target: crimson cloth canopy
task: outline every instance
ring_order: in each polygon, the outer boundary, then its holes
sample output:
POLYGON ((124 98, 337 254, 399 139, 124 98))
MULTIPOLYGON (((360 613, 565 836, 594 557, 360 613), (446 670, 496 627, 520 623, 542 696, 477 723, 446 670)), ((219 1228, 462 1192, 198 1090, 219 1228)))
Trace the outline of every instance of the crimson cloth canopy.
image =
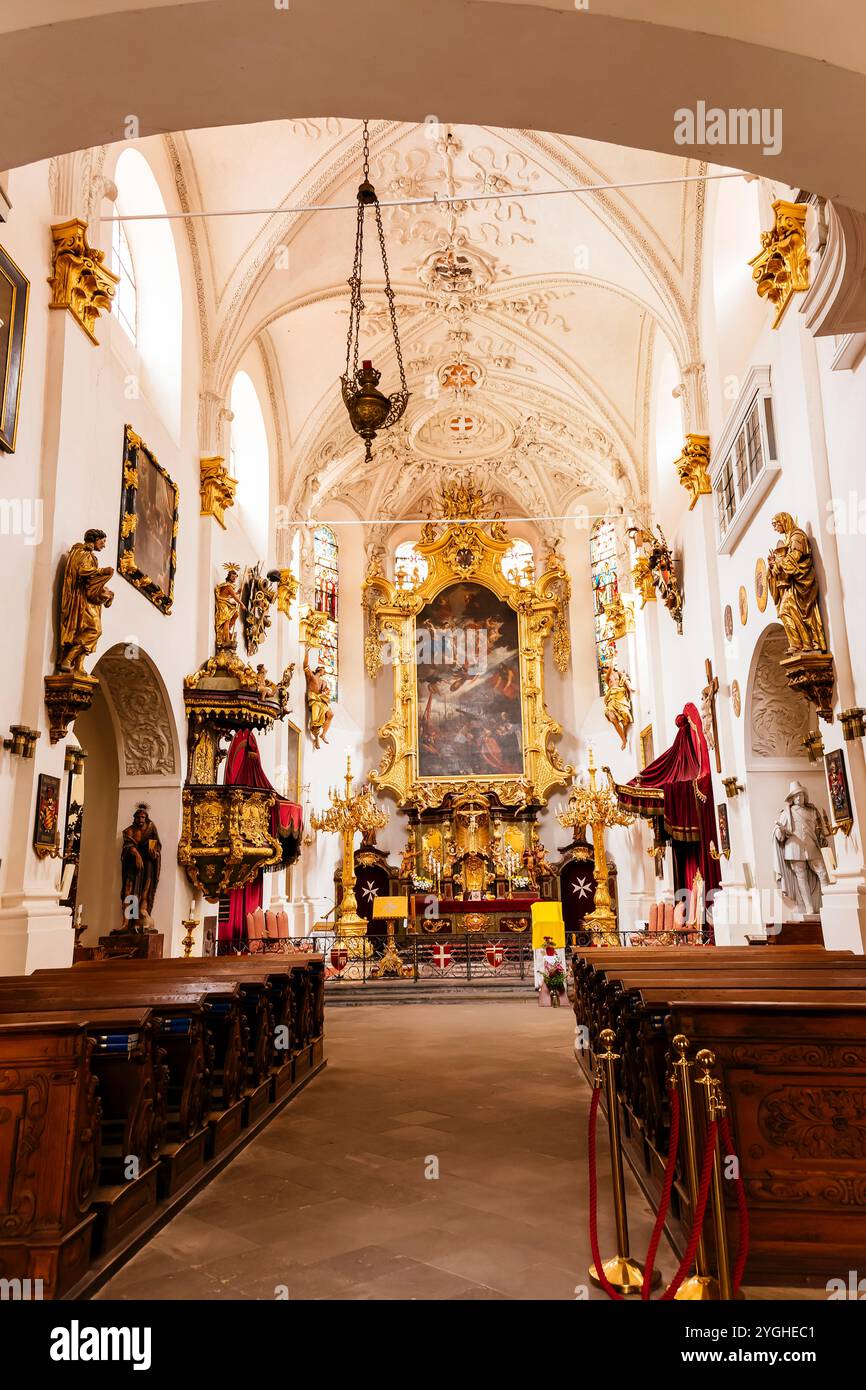
POLYGON ((721 882, 719 863, 710 854, 710 844, 717 840, 709 751, 699 712, 690 702, 676 719, 677 733, 672 745, 626 785, 617 785, 618 802, 628 811, 654 821, 658 839, 674 842, 675 888, 691 890, 696 874, 700 872, 706 893, 718 888, 721 882))
MULTIPOLYGON (((235 733, 226 758, 225 784, 273 792, 274 788, 262 769, 257 742, 253 731, 246 730, 235 733)), ((229 892, 229 911, 227 921, 220 923, 219 940, 230 942, 236 950, 246 945, 246 916, 261 906, 263 894, 261 870, 249 884, 229 892)), ((282 859, 270 867, 270 871, 276 871, 294 862, 298 856, 303 828, 303 807, 276 794, 276 800, 271 811, 271 832, 280 842, 283 848, 282 859)))

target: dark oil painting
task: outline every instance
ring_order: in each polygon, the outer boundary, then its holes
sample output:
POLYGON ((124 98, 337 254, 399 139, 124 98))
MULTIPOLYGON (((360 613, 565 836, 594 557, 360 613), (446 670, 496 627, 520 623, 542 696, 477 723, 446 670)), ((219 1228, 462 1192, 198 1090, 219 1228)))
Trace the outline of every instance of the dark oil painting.
POLYGON ((487 587, 469 581, 449 585, 423 608, 416 623, 416 652, 418 695, 419 773, 420 777, 523 775, 523 762, 518 625, 516 612, 487 587))

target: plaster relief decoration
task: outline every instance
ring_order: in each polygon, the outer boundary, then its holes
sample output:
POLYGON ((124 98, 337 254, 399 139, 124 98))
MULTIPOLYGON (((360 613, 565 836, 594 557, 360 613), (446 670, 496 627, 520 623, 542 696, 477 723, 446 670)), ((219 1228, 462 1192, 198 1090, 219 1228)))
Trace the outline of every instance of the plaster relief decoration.
POLYGON ((749 711, 752 753, 767 758, 805 758, 803 739, 809 732, 809 706, 795 694, 788 683, 782 663, 787 653, 787 644, 783 628, 771 628, 762 641, 751 693, 749 711))
POLYGON ((752 275, 759 296, 767 299, 777 310, 773 326, 777 328, 794 294, 808 289, 810 260, 806 245, 806 224, 807 205, 779 199, 772 204, 775 217, 773 229, 761 233, 762 250, 748 263, 753 267, 752 275))
POLYGON ((174 776, 177 770, 170 718, 161 686, 150 664, 136 649, 115 646, 102 657, 98 665, 99 676, 116 714, 122 746, 123 766, 126 776, 174 776))
POLYGON ((833 722, 833 693, 835 674, 833 657, 828 648, 819 606, 818 584, 810 538, 789 513, 781 512, 774 516, 772 524, 780 539, 768 558, 767 584, 787 640, 787 654, 781 663, 790 687, 816 707, 820 718, 829 723, 833 722))
POLYGON ((660 526, 656 527, 657 535, 645 528, 634 526, 627 528, 643 562, 640 572, 642 586, 646 581, 645 577, 648 569, 654 587, 676 623, 678 634, 682 634, 683 593, 675 569, 674 559, 660 526))
POLYGON ((426 418, 415 431, 412 442, 419 453, 438 459, 454 458, 455 454, 462 459, 487 456, 504 452, 513 443, 514 431, 502 418, 488 411, 460 407, 437 411, 426 418))
POLYGON ((98 680, 84 671, 84 659, 95 651, 102 632, 102 608, 111 606, 115 594, 106 587, 114 572, 112 567, 100 567, 97 557, 106 545, 106 532, 93 528, 86 531, 83 540, 72 545, 61 566, 61 588, 57 660, 54 674, 45 677, 45 699, 50 721, 50 740, 53 745, 64 737, 72 720, 91 707, 98 680))
POLYGON ((52 290, 51 308, 70 311, 92 342, 98 346, 94 328, 101 312, 110 311, 119 277, 103 265, 105 252, 94 248, 88 244, 86 223, 81 218, 73 218, 52 226, 53 252, 52 276, 47 280, 52 290))
POLYGON ((680 483, 690 495, 689 511, 693 509, 702 495, 711 495, 712 487, 709 473, 710 453, 709 435, 690 433, 686 435, 682 453, 675 463, 680 483))
POLYGON ((234 504, 237 480, 230 476, 224 458, 217 455, 200 458, 200 476, 201 516, 212 516, 225 530, 225 512, 234 504))

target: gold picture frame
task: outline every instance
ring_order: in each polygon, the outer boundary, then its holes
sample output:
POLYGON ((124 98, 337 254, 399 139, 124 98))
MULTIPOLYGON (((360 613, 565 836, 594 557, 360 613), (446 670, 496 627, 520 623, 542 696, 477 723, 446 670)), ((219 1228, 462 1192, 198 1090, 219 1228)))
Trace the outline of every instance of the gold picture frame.
POLYGON ((23 372, 23 365, 30 283, 1 246, 0 248, 0 450, 11 454, 15 452, 23 372))
POLYGON ((123 476, 118 554, 118 571, 165 615, 171 614, 177 558, 178 508, 178 487, 132 427, 126 424, 124 433, 123 476))
POLYGON ((551 792, 569 786, 575 768, 562 762, 552 743, 563 730, 546 708, 544 658, 547 641, 551 641, 554 663, 563 674, 571 660, 566 609, 571 585, 559 555, 549 552, 542 573, 534 583, 512 583, 504 574, 501 563, 513 544, 502 522, 494 519, 486 528, 477 521, 448 520, 424 525, 415 549, 428 563, 428 576, 413 589, 395 585, 374 564, 362 589, 367 619, 365 658, 368 675, 375 680, 383 664, 382 643, 387 642, 394 687, 394 704, 390 718, 378 731, 386 750, 371 780, 380 789, 390 791, 402 806, 439 807, 448 796, 469 791, 476 796, 496 796, 502 805, 546 804, 551 792), (416 620, 428 604, 451 585, 485 589, 516 614, 516 644, 519 655, 520 747, 522 770, 485 774, 420 775, 419 769, 419 710, 416 620))
POLYGON ((643 771, 654 759, 654 737, 652 724, 649 724, 639 732, 640 759, 640 771, 643 771))

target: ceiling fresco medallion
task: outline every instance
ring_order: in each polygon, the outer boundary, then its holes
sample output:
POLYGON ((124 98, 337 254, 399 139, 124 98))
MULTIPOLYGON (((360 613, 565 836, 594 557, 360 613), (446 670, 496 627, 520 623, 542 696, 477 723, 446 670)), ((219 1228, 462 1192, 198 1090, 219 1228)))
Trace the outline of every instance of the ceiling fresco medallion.
POLYGON ((510 425, 493 412, 452 407, 437 410, 421 422, 414 433, 413 446, 420 454, 437 459, 485 457, 502 453, 513 444, 514 434, 510 425))
POLYGON ((738 596, 739 615, 742 626, 745 626, 748 621, 748 595, 745 586, 740 586, 738 596))
POLYGON ((732 682, 731 689, 731 696, 733 708, 736 717, 739 718, 741 713, 741 693, 739 683, 736 679, 732 682))
POLYGON ((730 642, 733 638, 733 631, 734 627, 733 618, 733 613, 731 605, 726 605, 724 612, 724 629, 726 640, 730 642))

